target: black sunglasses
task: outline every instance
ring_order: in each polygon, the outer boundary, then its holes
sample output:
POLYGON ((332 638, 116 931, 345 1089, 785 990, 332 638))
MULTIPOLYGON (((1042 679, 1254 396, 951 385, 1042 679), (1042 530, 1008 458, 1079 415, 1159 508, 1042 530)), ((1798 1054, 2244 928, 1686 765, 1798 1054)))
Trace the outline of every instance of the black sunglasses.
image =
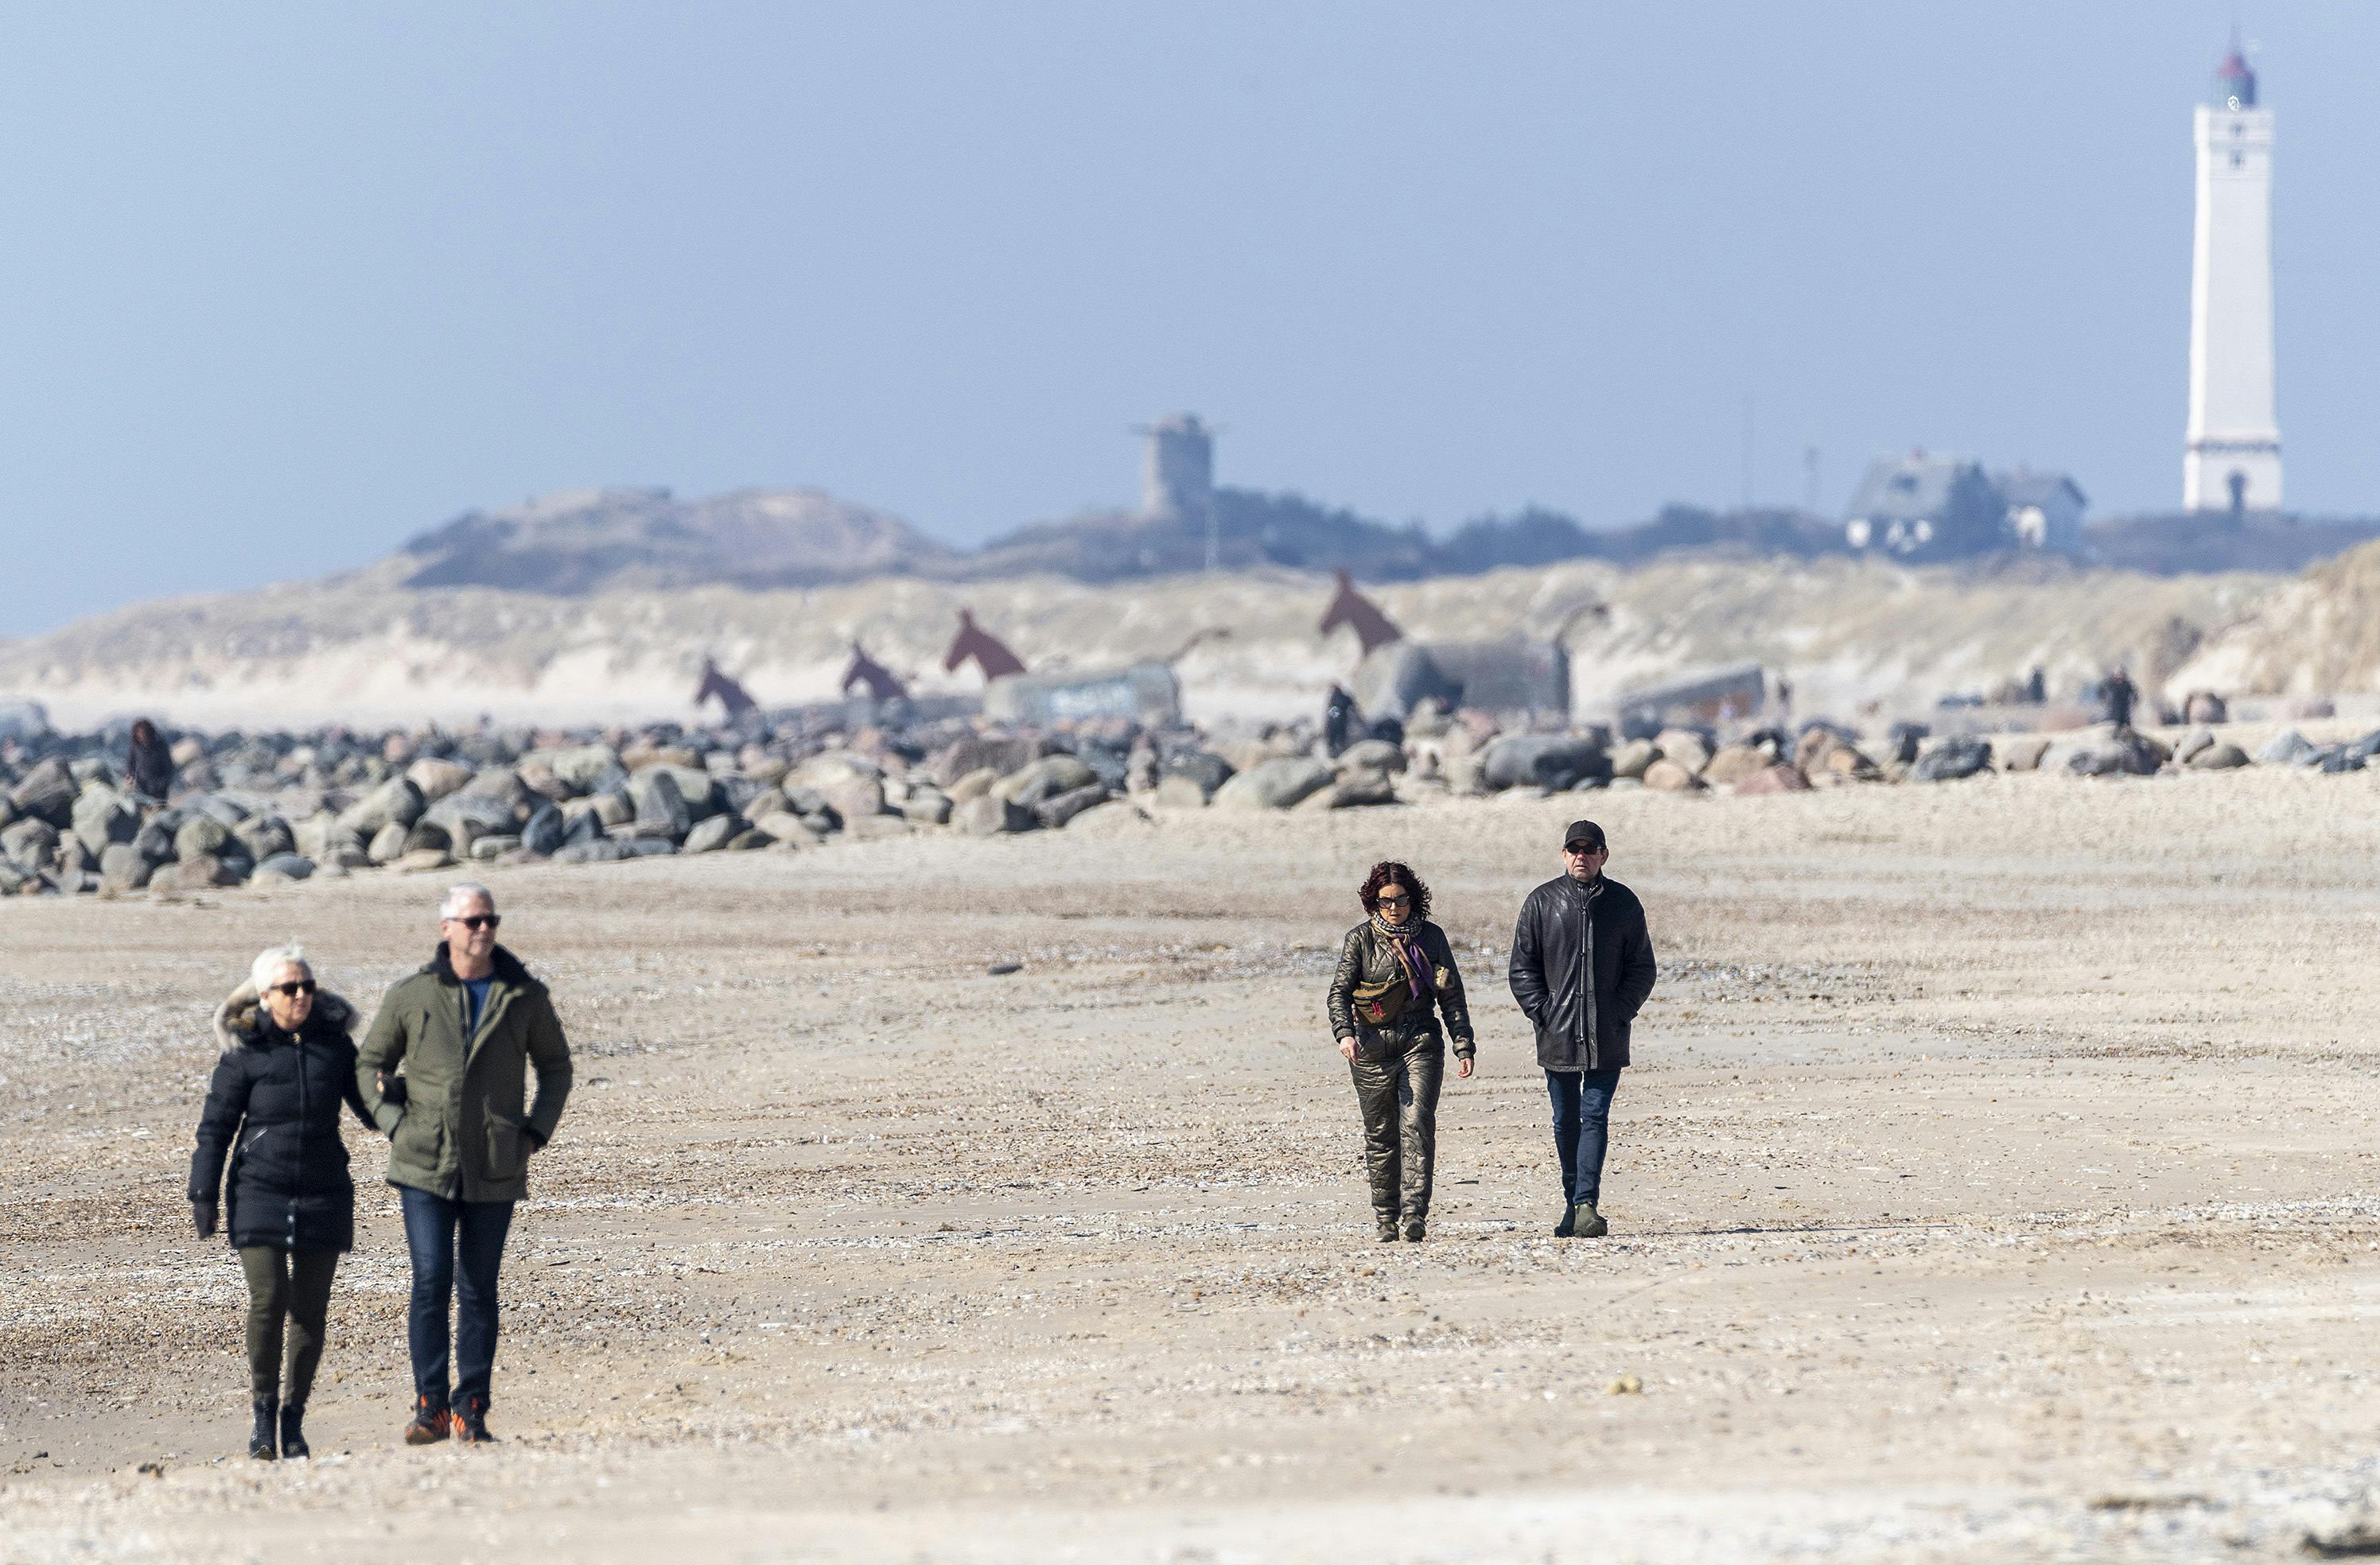
POLYGON ((1376 900, 1380 905, 1405 905, 1410 904, 1412 900, 1411 895, 1378 895, 1376 900))
POLYGON ((1601 844, 1589 843, 1582 841, 1566 843, 1563 851, 1567 854, 1574 855, 1584 855, 1604 850, 1601 844))
POLYGON ((307 979, 268 987, 267 992, 280 994, 289 997, 310 996, 316 992, 317 986, 314 980, 307 979))
POLYGON ((454 917, 450 921, 461 924, 468 929, 475 931, 483 928, 494 929, 500 924, 500 916, 493 914, 454 917))

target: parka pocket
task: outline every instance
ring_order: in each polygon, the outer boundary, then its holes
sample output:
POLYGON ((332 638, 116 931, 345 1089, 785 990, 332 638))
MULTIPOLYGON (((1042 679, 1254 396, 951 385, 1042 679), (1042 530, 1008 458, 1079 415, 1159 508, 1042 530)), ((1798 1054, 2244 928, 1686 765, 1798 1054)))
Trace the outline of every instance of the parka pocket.
POLYGON ((510 1179, 522 1171, 525 1138, 521 1125, 491 1114, 487 1122, 487 1173, 492 1179, 510 1179))

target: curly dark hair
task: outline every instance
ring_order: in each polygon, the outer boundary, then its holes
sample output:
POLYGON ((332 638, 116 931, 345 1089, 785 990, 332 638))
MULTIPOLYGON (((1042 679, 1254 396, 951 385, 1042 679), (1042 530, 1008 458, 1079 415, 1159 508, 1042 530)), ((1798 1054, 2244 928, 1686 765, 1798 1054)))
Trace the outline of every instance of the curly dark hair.
POLYGON ((1374 865, 1359 891, 1359 898, 1367 913, 1377 913, 1378 892, 1391 882, 1408 887, 1414 900, 1409 917, 1417 920, 1427 917, 1431 902, 1429 890, 1409 866, 1398 861, 1382 861, 1374 865))

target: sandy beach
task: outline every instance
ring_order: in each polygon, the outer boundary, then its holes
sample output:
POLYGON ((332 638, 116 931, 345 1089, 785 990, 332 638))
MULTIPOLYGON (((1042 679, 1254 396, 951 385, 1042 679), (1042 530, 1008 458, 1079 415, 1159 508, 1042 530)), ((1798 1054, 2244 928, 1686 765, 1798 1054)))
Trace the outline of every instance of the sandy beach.
POLYGON ((248 1462, 237 1265, 191 1233, 183 1187, 217 1002, 264 943, 302 937, 326 982, 365 1007, 429 952, 442 877, 388 876, 145 903, 10 898, 0 920, 0 1559, 1036 1560, 2277 1559, 2358 1523, 2380 1481, 2370 1328, 2380 1308, 2373 1002, 2380 780, 2263 770, 2098 782, 2028 774, 1747 799, 1619 793, 1293 815, 1203 813, 983 842, 936 834, 820 850, 492 872, 508 944, 553 986, 577 1055, 577 1090, 513 1231, 490 1450, 403 1449, 405 1256, 382 1145, 353 1128, 359 1248, 341 1269, 308 1463, 248 1462), (1404 856, 1430 881, 1474 996, 1481 1073, 1446 1089, 1433 1236, 1419 1246, 1372 1242, 1353 1093, 1322 1020, 1322 994, 1366 866, 1404 856), (1617 1101, 1603 1242, 1560 1242, 1543 1079, 1502 975, 1514 911, 1582 809, 1609 829, 1613 873, 1645 899, 1663 970, 1617 1101))

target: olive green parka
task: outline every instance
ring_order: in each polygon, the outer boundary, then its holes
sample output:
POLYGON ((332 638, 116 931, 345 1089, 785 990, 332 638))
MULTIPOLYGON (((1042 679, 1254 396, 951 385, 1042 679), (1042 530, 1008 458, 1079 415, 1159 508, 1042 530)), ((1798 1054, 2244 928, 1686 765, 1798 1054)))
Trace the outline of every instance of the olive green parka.
POLYGON ((449 1198, 480 1203, 525 1199, 528 1159, 553 1135, 574 1077, 569 1049, 546 987, 501 945, 493 952, 492 982, 475 1033, 465 1037, 466 992, 442 943, 429 964, 388 990, 358 1056, 356 1076, 365 1105, 392 1143, 386 1180, 449 1198), (524 1109, 526 1075, 532 1069, 538 1081, 534 1105, 524 1109), (382 1093, 381 1075, 405 1087, 398 1096, 382 1093))

